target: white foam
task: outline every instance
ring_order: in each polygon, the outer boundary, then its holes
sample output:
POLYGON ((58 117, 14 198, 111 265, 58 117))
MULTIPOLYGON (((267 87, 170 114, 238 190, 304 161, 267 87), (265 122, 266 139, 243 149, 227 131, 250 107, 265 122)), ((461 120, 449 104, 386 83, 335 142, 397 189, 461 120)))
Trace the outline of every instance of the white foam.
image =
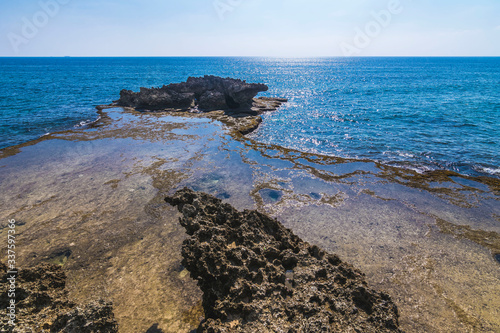
POLYGON ((82 121, 76 125, 75 124, 75 128, 77 128, 84 127, 97 122, 101 119, 101 116, 98 116, 97 119, 93 120, 88 120, 82 121))
POLYGON ((479 169, 483 172, 495 175, 500 175, 500 168, 495 169, 486 167, 480 167, 479 169))

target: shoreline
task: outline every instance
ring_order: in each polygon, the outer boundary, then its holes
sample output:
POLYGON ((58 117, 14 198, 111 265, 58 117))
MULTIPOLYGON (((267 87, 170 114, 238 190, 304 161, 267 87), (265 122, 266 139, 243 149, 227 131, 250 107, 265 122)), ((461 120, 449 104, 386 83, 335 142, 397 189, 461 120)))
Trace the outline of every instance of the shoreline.
MULTIPOLYGON (((449 189, 433 189, 431 183, 441 183, 460 184, 459 179, 479 183, 488 187, 493 194, 500 196, 500 178, 485 176, 474 176, 464 175, 451 170, 433 170, 425 172, 419 172, 415 170, 386 164, 382 162, 366 159, 357 159, 311 153, 283 147, 278 145, 262 143, 247 137, 241 131, 240 125, 227 120, 233 117, 225 115, 223 111, 201 112, 197 113, 181 111, 139 111, 133 108, 110 105, 97 105, 96 107, 99 118, 81 127, 59 132, 50 133, 39 138, 25 143, 0 149, 0 160, 4 158, 18 154, 21 148, 35 145, 46 140, 52 140, 57 136, 85 130, 98 128, 107 124, 112 121, 106 114, 106 109, 121 109, 125 112, 140 114, 153 114, 157 116, 170 116, 188 119, 203 118, 219 121, 228 127, 232 138, 258 150, 273 149, 286 156, 294 155, 290 160, 296 160, 297 156, 308 161, 321 164, 366 163, 374 164, 378 169, 386 171, 382 177, 389 181, 414 188, 436 193, 448 194, 449 189)), ((500 255, 500 245, 492 253, 493 257, 500 255)), ((458 200, 457 203, 466 206, 473 207, 464 201, 458 200)), ((339 179, 344 178, 334 176, 330 179, 339 179)), ((324 174, 321 178, 328 179, 324 174)), ((250 131, 256 130, 258 125, 250 131)), ((261 200, 256 200, 258 205, 261 200)))
MULTIPOLYGON (((127 298, 126 292, 136 283, 147 296, 161 290, 152 302, 164 311, 139 312, 149 318, 157 318, 161 327, 185 327, 184 319, 193 324, 196 319, 184 314, 196 313, 199 292, 180 266, 180 244, 185 237, 177 222, 178 214, 161 203, 165 196, 183 185, 211 193, 241 209, 254 208, 278 218, 302 238, 340 256, 366 273, 370 284, 377 289, 388 289, 402 310, 403 329, 411 332, 439 324, 435 316, 442 316, 448 326, 459 329, 500 324, 470 307, 473 298, 463 298, 457 291, 464 287, 446 281, 451 278, 461 280, 478 268, 492 283, 499 263, 495 261, 496 248, 500 251, 498 195, 499 181, 464 176, 451 172, 437 172, 421 175, 415 172, 387 166, 373 161, 346 159, 300 152, 273 145, 266 145, 232 132, 230 128, 216 121, 197 116, 188 118, 173 115, 127 112, 110 109, 104 112, 102 118, 90 127, 55 133, 37 141, 3 150, 0 158, 5 206, 0 213, 3 217, 17 217, 26 224, 18 228, 30 242, 22 244, 21 255, 26 265, 45 260, 58 253, 69 253, 62 266, 69 274, 70 294, 83 300, 85 292, 94 288, 93 294, 108 295, 118 306, 117 315, 119 324, 147 328, 154 324, 134 319, 134 302, 127 298), (413 300, 421 298, 426 306, 416 312, 420 317, 414 317, 410 308, 416 304, 413 300), (148 271, 147 285, 132 278, 148 271), (158 304, 167 297, 171 297, 170 310, 158 304), (442 305, 434 315, 429 308, 433 302, 442 305), (175 289, 190 295, 187 303, 175 289), (455 272, 453 267, 458 267, 464 272, 455 272), (50 230, 59 230, 56 236, 50 230), (464 313, 460 320, 453 319, 464 313)), ((481 284, 469 291, 481 301, 480 293, 496 287, 481 284)), ((490 300, 491 307, 500 304, 497 300, 490 300)))
MULTIPOLYGON (((35 139, 11 146, 0 148, 0 159, 17 154, 21 148, 31 146, 43 141, 52 139, 54 135, 69 133, 74 131, 90 129, 103 125, 106 121, 106 109, 122 109, 127 112, 148 113, 154 113, 160 115, 167 115, 188 118, 205 118, 219 121, 233 129, 232 133, 235 139, 241 136, 250 141, 252 145, 266 147, 275 147, 284 151, 292 151, 296 153, 313 156, 317 156, 321 159, 335 161, 367 162, 394 169, 403 170, 409 173, 417 174, 432 179, 440 179, 452 177, 456 177, 479 182, 492 187, 497 191, 500 191, 500 177, 493 173, 484 173, 481 175, 471 175, 463 174, 453 170, 447 169, 439 169, 423 171, 418 170, 418 165, 413 168, 405 165, 398 166, 389 164, 395 162, 379 161, 370 159, 343 157, 312 152, 308 152, 273 144, 264 143, 245 136, 257 130, 262 120, 258 121, 254 121, 250 120, 241 124, 231 121, 232 117, 227 115, 222 111, 198 112, 182 111, 178 110, 140 111, 130 107, 119 106, 113 103, 111 104, 104 104, 95 106, 96 111, 98 118, 81 126, 76 125, 69 129, 55 132, 47 133, 35 139)), ((279 106, 274 109, 265 110, 265 112, 271 112, 276 111, 279 106)), ((281 100, 281 98, 269 98, 272 100, 281 100)))
MULTIPOLYGON (((363 89, 368 87, 354 83, 354 91, 349 92, 349 89, 343 89, 350 74, 339 67, 340 74, 337 78, 336 73, 324 72, 336 79, 328 85, 329 89, 324 93, 320 93, 323 91, 314 78, 318 73, 313 71, 318 65, 323 71, 328 67, 340 65, 345 66, 348 70, 353 65, 351 60, 348 59, 335 61, 322 61, 311 59, 304 59, 296 63, 292 62, 270 60, 269 62, 260 61, 240 60, 235 59, 226 63, 230 65, 235 65, 238 70, 231 72, 217 71, 212 74, 222 76, 233 75, 249 79, 253 82, 266 82, 272 89, 272 93, 268 95, 281 96, 286 96, 291 100, 291 104, 300 105, 300 110, 292 106, 287 108, 298 116, 300 116, 299 112, 313 110, 317 108, 323 113, 330 114, 328 109, 323 107, 319 101, 310 101, 309 97, 313 98, 318 97, 325 100, 327 105, 335 106, 331 109, 338 109, 338 112, 333 112, 332 116, 338 113, 339 121, 345 118, 350 119, 348 115, 343 115, 343 109, 336 107, 336 100, 349 102, 354 98, 364 101, 362 105, 369 106, 369 104, 374 104, 378 105, 376 98, 385 99, 387 95, 384 90, 390 91, 392 100, 399 101, 397 92, 404 90, 404 86, 390 85, 386 82, 378 81, 378 76, 371 72, 377 69, 373 62, 360 59, 359 64, 361 73, 373 81, 374 85, 373 89, 363 89), (280 79, 280 66, 294 71, 305 66, 312 71, 307 71, 298 76, 292 76, 297 82, 292 81, 288 83, 284 80, 280 79), (238 66, 242 64, 246 66, 250 65, 259 68, 265 68, 269 70, 269 75, 262 73, 246 73, 238 66), (306 98, 306 94, 301 98, 301 92, 308 92, 311 87, 316 93, 306 98), (339 93, 340 94, 330 98, 330 91, 339 93), (362 91, 367 94, 360 95, 362 91)), ((57 102, 41 104, 37 103, 38 99, 37 93, 28 88, 25 92, 33 101, 35 107, 41 111, 33 114, 38 118, 43 119, 47 116, 48 126, 46 130, 37 125, 32 123, 28 113, 23 112, 23 106, 14 104, 10 106, 14 114, 19 114, 25 124, 30 123, 34 131, 42 135, 48 132, 53 132, 52 128, 58 128, 62 121, 57 120, 66 114, 70 115, 74 122, 73 124, 65 122, 68 126, 77 125, 81 120, 94 119, 92 110, 89 106, 92 101, 100 101, 110 103, 113 98, 117 98, 117 94, 121 88, 125 87, 137 91, 140 86, 149 87, 162 85, 162 83, 179 82, 183 80, 188 76, 195 76, 201 73, 212 73, 206 70, 181 72, 182 67, 174 72, 172 77, 166 81, 162 78, 155 77, 151 78, 144 73, 138 73, 137 80, 128 83, 126 73, 120 72, 120 69, 127 68, 135 62, 128 61, 121 61, 117 60, 116 64, 113 62, 93 60, 89 60, 82 63, 61 63, 57 61, 46 61, 42 60, 27 63, 23 61, 9 61, 5 62, 5 69, 8 74, 15 75, 15 69, 23 69, 22 65, 30 64, 34 66, 34 70, 38 72, 51 75, 53 73, 45 72, 45 66, 48 64, 57 64, 63 67, 67 65, 69 69, 75 70, 84 81, 80 83, 88 87, 88 91, 82 95, 83 99, 79 99, 77 95, 70 95, 73 88, 73 82, 59 73, 54 73, 59 81, 64 82, 51 92, 43 87, 39 87, 42 93, 69 96, 69 99, 63 99, 57 102), (96 72, 103 77, 101 77, 102 84, 98 86, 95 85, 92 78, 88 76, 84 66, 99 64, 107 66, 118 73, 117 80, 112 76, 107 76, 101 71, 96 72), (55 112, 54 117, 47 112, 51 110, 55 112)), ((461 174, 465 174, 476 175, 472 169, 474 163, 461 167, 458 161, 465 161, 480 162, 480 166, 486 167, 497 164, 495 161, 496 154, 483 145, 476 146, 468 144, 464 146, 464 153, 478 151, 482 151, 487 152, 487 158, 482 158, 480 154, 465 154, 462 159, 459 155, 450 154, 451 158, 445 159, 440 161, 438 156, 447 156, 445 155, 434 156, 433 160, 437 160, 437 167, 442 166, 449 169, 457 168, 461 174), (448 162, 453 164, 448 166, 448 162)), ((406 145, 396 144, 390 146, 395 149, 390 149, 391 156, 382 156, 383 151, 378 148, 374 149, 349 149, 352 144, 340 144, 340 150, 346 152, 346 154, 339 154, 344 157, 356 157, 356 155, 366 157, 376 157, 379 161, 400 160, 417 160, 425 162, 425 157, 421 156, 418 152, 425 152, 426 148, 422 149, 411 149, 412 145, 408 146, 409 149, 405 149, 406 145), (405 154, 408 153, 417 152, 416 159, 397 156, 398 150, 405 154)), ((476 94, 478 108, 483 109, 489 114, 485 117, 493 117, 489 120, 485 118, 485 126, 481 126, 482 113, 478 113, 476 117, 471 118, 471 129, 476 128, 481 129, 487 133, 495 133, 496 127, 490 125, 498 118, 494 108, 492 109, 482 103, 488 96, 481 97, 481 91, 486 91, 493 81, 482 82, 481 86, 471 85, 475 77, 465 70, 461 78, 465 84, 469 86, 476 94), (472 121, 475 119, 480 119, 477 121, 472 121)), ((419 71, 425 69, 425 64, 430 63, 426 59, 425 61, 405 62, 408 67, 407 75, 413 78, 418 86, 427 89, 432 86, 432 77, 424 80, 420 80, 418 75, 419 71)), ((22 138, 24 134, 30 134, 30 132, 22 133, 14 128, 23 124, 14 120, 9 121, 7 116, 11 113, 9 110, 9 102, 5 101, 3 105, 5 112, 4 118, 7 123, 12 122, 6 129, 8 134, 12 138, 22 138)), ((405 105, 406 113, 413 114, 411 110, 422 108, 421 112, 423 113, 439 107, 439 98, 429 105, 425 104, 423 99, 420 103, 415 103, 408 98, 405 105)), ((465 62, 467 66, 471 65, 476 69, 478 73, 484 74, 488 74, 487 68, 497 68, 498 62, 483 61, 477 62, 465 62)), ((308 148, 316 148, 314 145, 308 144, 301 145, 287 144, 287 140, 267 140, 267 136, 263 136, 261 141, 269 143, 278 142, 285 146, 298 148, 303 151, 308 151, 308 148)), ((450 65, 458 65, 459 70, 463 70, 468 67, 461 67, 464 63, 460 62, 446 61, 442 62, 429 60, 442 73, 450 65)), ((461 122, 457 123, 458 129, 465 125, 467 129, 461 130, 455 130, 452 121, 450 124, 446 123, 456 135, 454 137, 459 138, 468 133, 467 121, 461 118, 461 122)), ((163 65, 167 66, 173 62, 166 60, 156 60, 152 58, 150 61, 146 60, 142 60, 138 62, 142 65, 151 63, 158 66, 163 65)), ((29 78, 29 73, 22 72, 23 76, 12 76, 17 78, 13 83, 13 88, 22 86, 21 83, 29 78)), ((449 112, 443 109, 445 115, 443 120, 454 119, 453 113, 459 111, 456 106, 450 105, 449 112)), ((394 72, 393 65, 400 62, 396 60, 381 62, 389 67, 385 69, 392 73, 394 72)), ((324 146, 321 150, 328 155, 336 155, 336 150, 324 146)), ((201 64, 204 66, 208 64, 214 68, 220 61, 207 59, 206 63, 201 64)), ((180 62, 189 66, 196 66, 200 65, 199 63, 188 60, 180 62)), ((463 145, 453 139, 454 144, 450 144, 450 147, 458 149, 463 145)), ((469 102, 464 108, 475 115, 474 110, 469 102)), ((478 136, 482 137, 481 133, 473 130, 470 134, 472 138, 478 136)), ((416 123, 423 127, 428 123, 419 118, 416 123)), ((450 78, 442 78, 437 81, 446 85, 450 78)), ((326 143, 335 144, 343 141, 335 139, 333 140, 327 140, 326 143)), ((430 151, 440 152, 439 147, 432 145, 433 148, 427 148, 430 151)), ((495 170, 488 170, 484 171, 479 168, 479 172, 489 172, 492 177, 495 170)), ((388 104, 383 100, 379 100, 381 108, 388 104)), ((493 89, 491 97, 494 104, 496 93, 493 89)), ((493 137, 491 147, 494 151, 496 141, 493 137)), ((5 142, 11 142, 22 143, 15 139, 12 142, 8 137, 5 142)), ((455 89, 452 86, 447 93, 455 93, 455 89)), ((426 95, 427 99, 439 91, 434 92, 426 95)), ((311 118, 308 113, 303 119, 306 120, 311 118)), ((337 123, 337 126, 342 126, 346 124, 337 123)), ((382 141, 390 143, 387 138, 382 141)), ((464 140, 470 143, 472 140, 464 140)), ((439 131, 434 132, 439 135, 439 131)), ((36 140, 36 136, 31 138, 36 140)), ((465 135, 463 139, 468 139, 465 135)), ((282 118, 286 121, 287 117, 282 118)), ((309 125, 308 120, 305 124, 309 125)), ((6 81, 7 86, 10 84, 6 81)), ((435 115, 431 112, 431 116, 435 115)), ((281 117, 277 116, 277 120, 281 117)), ((421 142, 425 143, 425 139, 421 142)), ((361 111, 365 108, 360 108, 361 111)))

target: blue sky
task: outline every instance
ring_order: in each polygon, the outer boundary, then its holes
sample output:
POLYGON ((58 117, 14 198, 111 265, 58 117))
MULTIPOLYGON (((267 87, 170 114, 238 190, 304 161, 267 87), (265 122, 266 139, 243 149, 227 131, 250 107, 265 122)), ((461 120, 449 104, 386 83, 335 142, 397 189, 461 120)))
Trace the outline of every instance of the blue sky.
POLYGON ((292 57, 353 55, 360 56, 500 56, 500 0, 492 0, 316 0, 107 0, 17 0, 0 2, 0 56, 265 56, 292 57))

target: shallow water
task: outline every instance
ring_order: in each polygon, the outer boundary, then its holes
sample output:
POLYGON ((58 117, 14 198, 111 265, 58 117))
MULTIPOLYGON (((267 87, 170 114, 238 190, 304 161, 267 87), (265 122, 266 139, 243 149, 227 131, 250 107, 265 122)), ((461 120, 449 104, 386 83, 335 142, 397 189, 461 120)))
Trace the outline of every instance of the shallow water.
POLYGON ((453 170, 464 174, 500 176, 500 58, 322 58, 300 59, 238 58, 0 58, 0 148, 33 140, 44 134, 67 129, 96 119, 93 105, 109 103, 119 98, 120 89, 139 90, 140 86, 149 87, 184 81, 190 76, 216 75, 266 83, 271 89, 262 95, 288 98, 290 102, 277 112, 265 117, 263 125, 254 135, 257 140, 303 151, 350 158, 366 158, 421 171, 440 169, 453 170))
MULTIPOLYGON (((338 255, 364 272, 371 286, 388 291, 400 308, 402 328, 408 332, 492 332, 500 330, 500 265, 495 257, 500 251, 500 184, 497 179, 464 177, 454 173, 440 172, 425 175, 366 160, 351 160, 305 153, 277 146, 259 143, 250 138, 231 136, 229 130, 219 122, 194 116, 189 118, 162 114, 145 114, 109 109, 95 126, 52 134, 41 141, 0 151, 1 224, 12 218, 18 220, 19 244, 18 262, 22 266, 45 260, 62 264, 69 277, 68 287, 71 296, 85 302, 90 297, 104 297, 114 302, 116 316, 122 332, 143 332, 156 323, 164 332, 187 332, 196 327, 202 314, 199 306, 200 292, 181 264, 180 246, 185 235, 177 220, 179 214, 162 200, 166 195, 186 186, 215 195, 239 209, 258 209, 276 217, 302 238, 338 255)), ((0 229, 1 237, 5 237, 6 229, 0 229)))

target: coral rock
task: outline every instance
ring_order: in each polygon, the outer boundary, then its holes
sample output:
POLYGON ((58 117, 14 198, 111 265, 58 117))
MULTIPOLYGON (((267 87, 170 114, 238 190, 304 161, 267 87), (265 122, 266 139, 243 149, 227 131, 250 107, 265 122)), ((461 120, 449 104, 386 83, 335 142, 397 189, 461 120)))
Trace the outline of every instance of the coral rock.
POLYGON ((364 275, 348 264, 342 262, 339 258, 303 241, 278 221, 256 211, 237 211, 231 206, 212 196, 183 189, 165 200, 178 208, 182 215, 180 222, 190 237, 184 241, 182 250, 183 264, 197 281, 203 293, 203 307, 207 318, 199 324, 198 332, 399 332, 398 310, 388 294, 370 289, 364 279, 364 275))
POLYGON ((84 333, 118 333, 118 326, 115 320, 111 304, 101 300, 91 302, 83 306, 79 306, 70 300, 65 289, 66 276, 61 267, 56 265, 42 264, 32 268, 23 269, 14 275, 9 273, 5 264, 0 263, 0 285, 4 291, 0 296, 0 311, 5 314, 11 298, 8 294, 10 286, 9 278, 15 276, 15 292, 16 310, 15 327, 10 325, 8 316, 2 315, 0 326, 0 332, 45 332, 84 333))

